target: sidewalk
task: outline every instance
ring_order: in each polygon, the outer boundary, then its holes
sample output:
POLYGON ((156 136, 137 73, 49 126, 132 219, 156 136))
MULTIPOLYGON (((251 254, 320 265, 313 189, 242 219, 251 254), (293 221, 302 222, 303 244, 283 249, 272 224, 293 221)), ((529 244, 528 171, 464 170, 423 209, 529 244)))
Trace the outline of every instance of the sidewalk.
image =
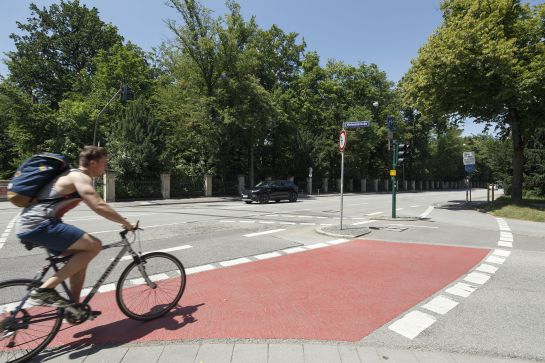
POLYGON ((184 343, 160 342, 156 344, 136 345, 124 345, 113 347, 103 347, 91 345, 76 347, 62 347, 43 353, 31 362, 55 362, 115 363, 119 362, 128 363, 232 363, 373 363, 379 362, 400 363, 511 363, 536 362, 525 360, 452 353, 418 351, 371 347, 355 344, 329 342, 325 343, 303 342, 250 342, 218 342, 184 343))

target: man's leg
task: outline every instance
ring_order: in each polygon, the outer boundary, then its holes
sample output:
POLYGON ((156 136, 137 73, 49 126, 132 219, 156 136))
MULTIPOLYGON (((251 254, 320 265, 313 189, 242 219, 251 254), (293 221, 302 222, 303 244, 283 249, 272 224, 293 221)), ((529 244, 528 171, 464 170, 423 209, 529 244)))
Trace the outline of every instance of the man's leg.
MULTIPOLYGON (((76 287, 79 291, 72 290, 73 293, 77 292, 77 297, 79 298, 86 268, 89 263, 101 250, 101 241, 86 233, 82 237, 68 248, 68 251, 73 252, 73 255, 67 263, 53 276, 44 282, 39 288, 54 288, 63 281, 83 271, 83 274, 75 277, 76 287)), ((71 279, 71 287, 74 286, 71 279)))
POLYGON ((76 273, 70 277, 70 289, 75 302, 80 302, 80 298, 81 292, 85 279, 86 272, 86 268, 84 268, 84 269, 76 273))

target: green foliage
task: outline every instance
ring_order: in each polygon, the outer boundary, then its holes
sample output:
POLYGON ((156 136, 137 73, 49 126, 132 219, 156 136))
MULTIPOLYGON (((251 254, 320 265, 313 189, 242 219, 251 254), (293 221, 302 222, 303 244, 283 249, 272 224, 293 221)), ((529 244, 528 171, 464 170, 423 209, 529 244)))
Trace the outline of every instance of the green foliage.
POLYGON ((543 123, 545 96, 545 46, 543 42, 545 5, 541 4, 533 8, 516 0, 444 0, 441 5, 444 21, 419 51, 418 58, 413 61, 412 67, 402 81, 405 103, 416 105, 427 114, 460 120, 466 117, 474 117, 477 122, 493 123, 506 134, 510 131, 513 144, 513 200, 522 200, 522 180, 524 157, 524 148, 534 128, 543 123))
POLYGON ((126 179, 144 177, 152 175, 157 177, 160 172, 166 169, 163 163, 162 152, 164 143, 163 138, 163 131, 160 124, 153 118, 146 100, 141 97, 129 103, 123 115, 114 126, 111 133, 108 138, 109 166, 122 177, 126 179))
POLYGON ((63 98, 70 92, 87 92, 85 85, 81 80, 93 74, 95 70, 93 59, 102 50, 107 51, 116 44, 120 44, 122 40, 114 26, 101 21, 96 8, 89 9, 84 5, 80 5, 79 0, 65 1, 61 0, 60 4, 53 4, 48 8, 39 9, 34 3, 30 5, 31 14, 26 23, 17 22, 17 26, 23 34, 14 33, 10 36, 15 43, 16 51, 8 53, 7 65, 10 73, 9 77, 25 92, 34 96, 39 102, 51 105, 56 109, 63 98))

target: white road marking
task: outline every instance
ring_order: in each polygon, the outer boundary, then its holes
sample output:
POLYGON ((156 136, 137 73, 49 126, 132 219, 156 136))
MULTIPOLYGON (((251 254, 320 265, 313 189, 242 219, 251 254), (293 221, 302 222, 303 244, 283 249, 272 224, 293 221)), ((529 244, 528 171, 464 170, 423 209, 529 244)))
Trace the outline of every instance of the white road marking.
POLYGON ((396 211, 399 211, 405 209, 403 208, 396 208, 396 211))
POLYGON ((431 315, 415 310, 410 312, 400 319, 396 321, 387 328, 411 340, 418 336, 421 332, 429 327, 436 322, 436 318, 431 315))
POLYGON ((346 239, 335 239, 337 240, 333 240, 325 242, 325 243, 333 245, 335 245, 347 242, 350 240, 346 239))
POLYGON ((222 266, 227 267, 241 264, 251 262, 251 260, 247 258, 243 257, 244 258, 241 258, 225 261, 218 263, 222 266))
POLYGON ((186 274, 192 274, 205 271, 211 270, 215 269, 215 266, 209 264, 207 265, 203 265, 190 268, 186 269, 186 274))
POLYGON ((414 225, 396 224, 389 224, 387 225, 396 226, 408 227, 415 228, 422 228, 433 229, 437 229, 440 227, 432 226, 424 226, 414 225))
POLYGON ((282 256, 280 253, 276 252, 273 252, 269 253, 257 255, 253 256, 259 260, 262 260, 277 257, 282 256))
POLYGON ((315 249, 319 248, 328 247, 328 244, 324 243, 315 243, 317 244, 307 245, 306 244, 306 248, 311 249, 315 249))
POLYGON ((264 224, 274 224, 277 222, 271 221, 260 221, 257 223, 264 224))
POLYGON ((375 213, 371 213, 365 214, 368 216, 372 216, 382 214, 385 212, 373 212, 375 213))
POLYGON ((419 218, 426 218, 434 209, 434 207, 433 206, 429 206, 425 211, 425 212, 420 215, 419 218))
POLYGON ((319 225, 324 226, 330 226, 333 224, 328 224, 322 223, 319 225))
POLYGON ((504 247, 508 247, 512 248, 513 247, 513 243, 511 242, 502 241, 498 241, 498 246, 504 247))
MULTIPOLYGON (((186 249, 192 248, 192 246, 190 245, 183 245, 181 246, 164 249, 151 251, 145 252, 143 253, 162 252, 171 252, 186 249)), ((120 261, 130 260, 132 259, 132 255, 128 255, 121 258, 120 261)), ((115 259, 113 258, 109 260, 111 261, 115 259)))
POLYGON ((491 263, 499 264, 503 264, 505 261, 505 259, 500 257, 493 256, 489 256, 485 261, 491 263))
POLYGON ((483 263, 475 269, 482 272, 491 273, 495 273, 498 269, 498 267, 486 264, 483 263))
POLYGON ((441 295, 439 295, 424 305, 422 307, 438 314, 444 315, 459 304, 459 303, 451 299, 441 295))
POLYGON ((490 275, 478 272, 472 272, 470 273, 464 277, 464 280, 473 283, 481 285, 485 283, 490 279, 490 275))
MULTIPOLYGON (((188 222, 179 222, 175 223, 170 223, 168 224, 154 225, 142 227, 145 229, 153 228, 157 228, 167 226, 178 225, 182 224, 186 224, 188 222)), ((109 230, 101 231, 89 232, 90 235, 107 233, 119 232, 122 230, 121 229, 118 229, 114 230, 109 230)))
POLYGON ((470 285, 465 283, 460 282, 445 290, 445 292, 446 292, 453 295, 464 297, 464 298, 469 296, 470 294, 476 290, 476 287, 470 285))
POLYGON ((271 230, 260 232, 243 235, 245 237, 254 237, 256 236, 268 234, 280 232, 286 230, 284 229, 274 229, 276 230, 271 230))
POLYGON ((351 224, 354 225, 359 225, 372 223, 377 221, 371 220, 365 220, 367 221, 358 222, 351 224))
POLYGON ((310 223, 298 223, 301 225, 316 225, 316 223, 312 223, 308 222, 310 223))
POLYGON ((115 284, 112 283, 110 284, 103 285, 99 287, 98 292, 102 293, 105 292, 114 291, 116 288, 115 284))
POLYGON ((293 222, 278 222, 278 224, 287 225, 294 225, 297 223, 293 222))
POLYGON ((292 247, 294 248, 284 249, 283 251, 289 254, 301 252, 305 251, 308 249, 301 247, 292 247))
POLYGON ((239 221, 239 223, 255 223, 255 221, 249 220, 241 220, 243 221, 239 221))
POLYGON ((235 223, 235 221, 233 220, 220 220, 221 223, 235 223))
POLYGON ((508 257, 511 253, 511 251, 499 249, 495 249, 493 252, 493 255, 495 255, 503 257, 508 257))
POLYGON ((419 205, 412 205, 414 206, 410 206, 410 208, 416 208, 421 206, 419 205))

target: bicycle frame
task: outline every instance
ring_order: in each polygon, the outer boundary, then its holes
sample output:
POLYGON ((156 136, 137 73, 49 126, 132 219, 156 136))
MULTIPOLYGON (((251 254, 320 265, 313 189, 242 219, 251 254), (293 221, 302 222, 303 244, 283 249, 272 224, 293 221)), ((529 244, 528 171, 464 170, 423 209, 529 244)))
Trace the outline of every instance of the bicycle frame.
MULTIPOLYGON (((140 255, 132 249, 131 244, 126 237, 126 231, 120 233, 122 239, 121 241, 102 246, 102 250, 103 250, 115 247, 123 247, 94 285, 91 290, 82 303, 84 304, 88 304, 97 292, 103 283, 117 265, 123 256, 128 252, 132 256, 148 286, 154 288, 156 284, 150 279, 141 263, 140 255)), ((34 277, 35 284, 31 288, 38 287, 43 278, 51 268, 57 273, 60 269, 57 265, 59 263, 68 261, 71 256, 59 257, 53 257, 50 253, 49 264, 43 267, 34 277)), ((68 286, 64 280, 61 284, 69 299, 72 303, 76 303, 72 294, 68 286)), ((23 298, 13 313, 20 311, 26 302, 30 293, 30 289, 28 294, 23 298)))

